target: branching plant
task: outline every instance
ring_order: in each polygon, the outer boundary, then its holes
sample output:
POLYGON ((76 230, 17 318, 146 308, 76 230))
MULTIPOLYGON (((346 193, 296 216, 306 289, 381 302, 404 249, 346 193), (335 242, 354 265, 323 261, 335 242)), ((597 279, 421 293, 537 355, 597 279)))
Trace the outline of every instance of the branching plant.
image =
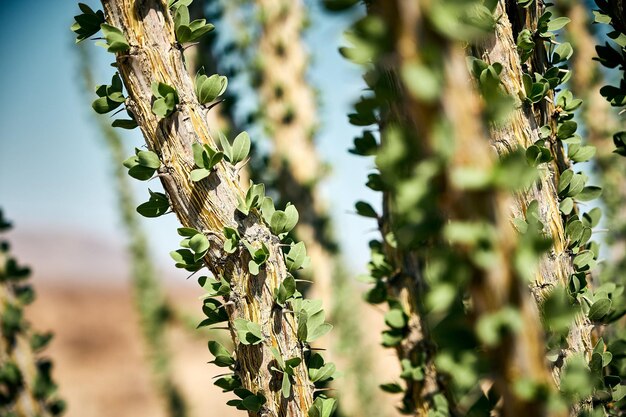
MULTIPOLYGON (((21 265, 10 253, 10 243, 2 238, 0 242, 0 415, 8 417, 30 417, 35 416, 48 417, 62 415, 66 407, 64 402, 59 396, 56 385, 52 377, 52 361, 38 354, 49 344, 53 335, 49 333, 37 333, 24 318, 24 308, 36 299, 34 289, 26 281, 30 274, 30 268, 21 265)), ((0 210, 0 234, 10 230, 11 225, 0 210)))

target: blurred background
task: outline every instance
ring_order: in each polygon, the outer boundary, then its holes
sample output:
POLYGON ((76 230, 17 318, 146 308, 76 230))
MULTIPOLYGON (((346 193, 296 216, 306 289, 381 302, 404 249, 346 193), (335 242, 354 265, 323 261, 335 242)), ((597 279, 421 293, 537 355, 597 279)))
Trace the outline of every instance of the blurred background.
MULTIPOLYGON (((112 56, 89 40, 77 47, 70 27, 79 11, 75 1, 0 1, 0 48, 5 56, 0 62, 4 91, 0 114, 0 206, 15 227, 7 236, 15 256, 33 269, 32 281, 38 296, 26 313, 36 330, 55 332, 55 338, 45 353, 55 361, 53 374, 68 405, 67 417, 132 416, 167 416, 151 377, 149 350, 141 336, 141 320, 132 290, 133 272, 128 229, 121 216, 117 194, 118 180, 115 175, 123 160, 113 161, 110 135, 101 120, 91 108, 94 84, 108 84, 114 71, 110 66, 112 56), (90 87, 85 86, 89 77, 94 81, 90 87)), ((301 43, 309 58, 304 72, 307 83, 316 94, 316 117, 315 150, 322 166, 317 188, 330 216, 331 233, 341 242, 339 258, 348 281, 348 298, 360 303, 361 289, 354 278, 364 271, 369 257, 368 241, 375 235, 374 223, 353 215, 356 200, 369 200, 376 207, 374 193, 364 185, 371 164, 346 152, 361 129, 350 125, 346 116, 363 87, 359 69, 346 62, 337 51, 345 29, 354 16, 326 14, 316 1, 305 1, 301 43)), ((212 385, 212 378, 223 370, 206 363, 212 359, 206 347, 207 331, 189 331, 201 318, 200 287, 186 272, 176 269, 168 254, 178 247, 177 222, 174 214, 149 220, 134 215, 144 233, 155 275, 165 290, 169 315, 176 318, 166 330, 171 359, 172 378, 188 402, 190 415, 230 415, 239 413, 224 404, 228 398, 212 385)), ((229 2, 231 9, 215 11, 215 1, 195 0, 206 7, 200 11, 215 18, 216 31, 208 48, 229 65, 230 91, 239 98, 232 117, 249 131, 257 148, 271 154, 271 129, 253 116, 264 104, 256 92, 252 69, 257 61, 254 29, 246 35, 247 16, 258 14, 248 2, 229 2)), ((138 130, 118 130, 119 152, 128 157, 143 141, 138 130)), ((137 204, 147 199, 146 183, 131 182, 131 194, 137 204)), ((377 349, 379 333, 373 333, 374 340, 365 340, 355 349, 377 349)), ((364 306, 374 319, 382 328, 382 313, 364 306)), ((147 184, 153 190, 161 190, 157 180, 147 184)), ((85 1, 96 10, 100 8, 99 1, 85 1)), ((393 358, 393 352, 386 351, 380 355, 393 358)))

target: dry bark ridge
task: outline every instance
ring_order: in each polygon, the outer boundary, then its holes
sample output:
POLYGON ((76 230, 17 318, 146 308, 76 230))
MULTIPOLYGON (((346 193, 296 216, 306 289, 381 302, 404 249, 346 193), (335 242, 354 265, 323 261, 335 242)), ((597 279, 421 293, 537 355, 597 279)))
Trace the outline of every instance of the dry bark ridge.
POLYGON ((258 345, 245 345, 238 343, 236 348, 237 372, 245 389, 265 395, 267 401, 259 413, 250 412, 250 415, 269 416, 306 416, 313 400, 313 390, 304 361, 295 370, 292 396, 288 399, 283 399, 280 392, 280 384, 269 368, 273 357, 269 347, 276 347, 285 358, 303 357, 303 346, 297 339, 295 318, 289 313, 285 313, 274 303, 273 290, 278 287, 287 274, 278 238, 272 235, 254 209, 246 218, 236 211, 237 199, 244 195, 233 169, 225 163, 218 164, 215 171, 204 181, 197 183, 190 182, 190 172, 194 166, 191 146, 195 141, 216 147, 206 120, 207 110, 197 102, 192 81, 187 73, 180 48, 176 44, 171 17, 162 2, 155 0, 137 2, 132 0, 103 0, 107 23, 121 29, 131 47, 130 52, 117 55, 117 64, 129 96, 128 107, 136 117, 149 149, 157 153, 163 164, 161 179, 173 209, 183 226, 194 228, 208 235, 211 246, 205 259, 210 270, 217 276, 230 278, 232 290, 226 304, 232 338, 237 341, 233 323, 236 318, 243 318, 259 324, 266 339, 258 345), (223 251, 223 230, 225 226, 238 229, 242 237, 256 246, 265 243, 269 249, 270 255, 268 262, 258 276, 249 275, 247 265, 249 256, 242 249, 230 256, 223 251), (151 84, 156 81, 163 82, 175 88, 180 98, 180 105, 171 116, 160 121, 151 111, 151 84))
MULTIPOLYGON (((561 145, 551 140, 551 150, 556 159, 543 171, 540 181, 527 190, 516 195, 515 202, 511 207, 512 217, 525 218, 525 211, 531 201, 536 200, 539 204, 540 219, 553 241, 553 246, 550 252, 542 257, 531 289, 538 305, 542 303, 549 291, 558 285, 567 287, 570 275, 574 272, 572 256, 568 250, 568 239, 565 233, 564 219, 560 212, 557 186, 560 172, 570 167, 561 145)), ((501 0, 498 4, 495 15, 500 17, 496 24, 495 36, 479 47, 478 57, 489 63, 500 63, 504 67, 500 76, 504 90, 512 97, 519 98, 524 97, 524 88, 522 82, 522 69, 511 22, 528 22, 529 28, 534 31, 533 23, 541 11, 531 9, 525 17, 517 7, 506 8, 507 1, 501 0), (507 13, 516 13, 513 17, 507 13)), ((524 109, 520 104, 506 123, 492 127, 490 132, 491 142, 500 156, 520 147, 525 149, 539 139, 538 129, 545 124, 551 123, 555 108, 550 94, 550 102, 545 100, 532 111, 524 109)), ((576 317, 575 323, 571 328, 567 340, 569 348, 561 354, 565 359, 575 353, 583 353, 587 358, 592 349, 590 334, 593 326, 588 318, 581 314, 576 317)), ((558 384, 562 361, 558 361, 553 369, 554 378, 558 384)), ((533 62, 536 71, 540 72, 543 64, 537 58, 533 62)))
MULTIPOLYGON (((501 416, 548 415, 543 401, 523 398, 516 391, 514 385, 518 380, 527 379, 540 384, 550 385, 549 373, 545 360, 543 334, 537 309, 526 286, 512 264, 518 238, 510 223, 511 197, 506 191, 486 190, 479 194, 457 188, 447 172, 443 172, 442 185, 444 189, 438 204, 446 219, 454 221, 487 221, 496 230, 496 239, 493 243, 494 263, 488 269, 472 266, 470 290, 475 312, 479 316, 498 312, 503 308, 514 307, 518 310, 523 324, 519 330, 509 335, 500 346, 486 350, 492 361, 494 382, 503 399, 501 416)), ((399 98, 392 106, 392 116, 415 129, 420 141, 419 147, 422 155, 431 156, 438 143, 434 127, 437 120, 443 118, 452 128, 455 140, 454 149, 449 165, 455 169, 462 168, 485 170, 494 165, 494 156, 489 146, 485 127, 481 124, 481 109, 476 92, 472 90, 465 61, 465 53, 461 46, 424 29, 425 15, 429 11, 427 2, 408 2, 396 0, 376 2, 371 10, 379 13, 392 33, 395 53, 393 57, 386 57, 392 68, 401 68, 407 64, 422 62, 422 46, 436 41, 443 62, 444 86, 440 100, 429 104, 410 94, 404 85, 399 85, 399 98)), ((436 370, 431 363, 425 375, 433 375, 415 392, 416 415, 428 415, 428 404, 424 402, 427 388, 436 386, 436 370)), ((415 263, 404 271, 416 281, 413 290, 423 284, 419 264, 415 263)), ((458 253, 469 258, 472 248, 457 244, 452 249, 458 253)), ((414 326, 417 337, 428 338, 428 333, 419 334, 419 326, 414 326)))

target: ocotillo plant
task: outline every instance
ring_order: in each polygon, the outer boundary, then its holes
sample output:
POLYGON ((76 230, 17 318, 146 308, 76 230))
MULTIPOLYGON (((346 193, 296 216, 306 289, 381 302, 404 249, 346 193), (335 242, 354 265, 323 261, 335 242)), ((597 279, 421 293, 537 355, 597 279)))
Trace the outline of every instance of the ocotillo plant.
POLYGON ((150 200, 136 209, 146 217, 158 217, 172 209, 183 225, 178 231, 183 238, 180 249, 171 254, 178 267, 195 273, 207 266, 214 278, 203 276, 198 281, 207 291, 203 310, 207 317, 201 324, 205 326, 225 322, 237 347, 233 355, 216 342, 208 342, 216 365, 229 368, 234 372, 215 381, 224 391, 233 391, 238 398, 228 403, 253 415, 276 416, 330 415, 335 401, 320 395, 315 398, 315 383, 333 378, 321 356, 308 348, 308 344, 329 331, 331 326, 324 322, 324 313, 319 303, 301 298, 291 273, 308 264, 304 244, 286 241, 285 236, 297 223, 298 213, 290 204, 283 210, 275 210, 271 199, 265 198, 263 184, 254 184, 245 192, 238 186, 237 171, 247 156, 250 144, 247 134, 241 134, 231 143, 225 138, 220 138, 221 151, 206 121, 209 105, 226 89, 223 77, 198 77, 194 83, 187 73, 182 54, 183 44, 195 41, 215 27, 203 20, 189 21, 188 0, 170 1, 167 6, 156 0, 139 4, 128 0, 103 1, 104 13, 79 4, 83 13, 76 18, 75 31, 82 40, 102 31, 108 51, 116 54, 116 72, 111 85, 98 88, 98 106, 112 110, 124 104, 132 119, 141 129, 149 150, 137 152, 135 163, 126 165, 147 180, 157 173, 167 194, 150 191, 150 200))
MULTIPOLYGON (((580 205, 601 195, 577 164, 591 160, 595 152, 579 136, 574 112, 582 103, 564 86, 573 76, 568 63, 574 49, 562 39, 569 22, 541 1, 367 0, 367 13, 347 33, 352 45, 341 50, 348 59, 365 66, 367 89, 349 119, 354 125, 369 127, 355 142, 353 153, 375 156, 376 171, 367 178, 371 189, 382 192, 382 213, 363 201, 356 204, 357 213, 376 219, 381 238, 371 243, 369 302, 386 305, 383 345, 395 349, 401 365, 400 381, 382 384, 383 390, 402 395, 400 411, 417 416, 512 416, 621 415, 625 390, 622 381, 624 340, 608 343, 600 336, 607 326, 624 315, 623 287, 612 281, 596 287, 592 272, 600 258, 599 245, 591 239, 600 219, 600 209, 580 205)), ((320 395, 314 401, 315 384, 332 378, 332 369, 309 344, 329 330, 319 303, 302 299, 291 274, 308 263, 303 243, 291 242, 287 236, 300 216, 291 204, 277 211, 260 183, 243 192, 236 174, 249 153, 248 135, 215 141, 205 115, 226 87, 226 80, 213 74, 198 77, 193 85, 180 50, 214 28, 203 20, 189 21, 189 0, 156 1, 104 0, 104 14, 82 5, 75 30, 82 40, 102 30, 107 50, 116 54, 117 73, 110 85, 97 88, 97 107, 106 112, 125 105, 132 119, 117 124, 140 126, 149 150, 139 151, 128 168, 145 180, 158 175, 166 193, 150 191, 150 200, 137 208, 141 214, 154 218, 173 210, 183 225, 181 248, 172 254, 179 267, 194 273, 207 266, 214 276, 198 279, 207 292, 204 326, 226 322, 236 347, 234 354, 212 341, 208 344, 217 364, 233 371, 215 383, 239 397, 229 403, 255 416, 331 416, 335 402, 320 395)), ((602 1, 600 18, 623 10, 602 1)), ((357 2, 353 0, 326 0, 336 10, 357 2)), ((623 98, 619 90, 604 90, 616 104, 623 98)), ((617 152, 623 152, 620 135, 616 135, 617 152)))
MULTIPOLYGON (((163 290, 153 263, 150 257, 148 240, 135 211, 136 206, 132 192, 131 185, 125 166, 118 163, 125 158, 123 144, 121 136, 104 116, 96 115, 97 123, 111 157, 115 193, 118 198, 118 208, 128 241, 128 249, 131 266, 131 276, 134 298, 134 305, 139 317, 142 334, 156 389, 166 404, 167 416, 176 417, 183 417, 187 415, 185 402, 171 375, 170 353, 167 341, 168 308, 163 290)), ((80 60, 80 71, 86 90, 90 89, 94 84, 91 66, 93 62, 90 55, 85 47, 78 48, 80 60)))
MULTIPOLYGON (((37 354, 47 346, 52 337, 51 333, 36 333, 24 317, 24 308, 34 300, 35 292, 31 285, 25 282, 30 274, 30 268, 20 265, 10 253, 10 243, 2 238, 0 242, 0 415, 8 417, 31 417, 36 416, 45 417, 62 415, 65 409, 65 402, 59 398, 57 387, 52 378, 52 361, 37 354)), ((5 233, 12 227, 5 217, 0 209, 0 233, 5 233)))

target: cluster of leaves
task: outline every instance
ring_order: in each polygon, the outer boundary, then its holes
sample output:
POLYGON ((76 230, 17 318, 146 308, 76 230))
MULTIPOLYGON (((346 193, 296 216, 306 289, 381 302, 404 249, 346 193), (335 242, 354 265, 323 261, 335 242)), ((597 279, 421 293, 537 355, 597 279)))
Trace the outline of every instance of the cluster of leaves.
MULTIPOLYGON (((0 356, 7 359, 0 364, 0 415, 11 415, 16 410, 16 406, 22 396, 28 396, 38 402, 38 406, 52 415, 57 416, 63 414, 65 407, 65 402, 57 395, 57 387, 51 376, 51 363, 48 359, 37 358, 35 363, 28 365, 34 368, 34 380, 27 383, 22 372, 31 372, 26 368, 20 369, 16 361, 19 358, 28 358, 29 354, 19 349, 31 349, 35 354, 45 348, 52 338, 52 333, 35 333, 23 316, 23 308, 34 301, 35 295, 34 290, 26 281, 30 274, 30 268, 19 265, 17 260, 10 255, 10 243, 5 240, 0 240, 0 281, 1 291, 0 310, 1 322, 0 335, 4 339, 1 344, 6 349, 0 356), (28 348, 23 345, 18 339, 23 339, 30 342, 28 348)), ((2 210, 0 210, 0 233, 8 232, 12 225, 4 218, 2 210)))
POLYGON ((207 23, 205 19, 198 19, 190 22, 189 6, 194 0, 169 0, 168 5, 172 11, 174 16, 174 24, 176 37, 177 41, 181 44, 198 41, 201 37, 214 30, 214 25, 207 23))

